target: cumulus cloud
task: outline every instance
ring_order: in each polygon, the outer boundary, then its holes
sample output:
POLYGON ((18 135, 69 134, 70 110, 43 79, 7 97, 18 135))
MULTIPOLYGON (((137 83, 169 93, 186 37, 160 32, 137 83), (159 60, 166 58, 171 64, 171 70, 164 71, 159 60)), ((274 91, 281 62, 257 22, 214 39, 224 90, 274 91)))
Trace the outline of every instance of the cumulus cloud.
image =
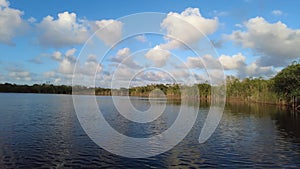
POLYGON ((50 56, 55 60, 60 61, 62 60, 62 53, 58 51, 57 51, 53 52, 54 53, 50 56))
POLYGON ((102 71, 102 65, 98 63, 96 55, 90 54, 92 55, 89 55, 83 65, 78 65, 80 69, 80 73, 84 75, 92 76, 102 71))
POLYGON ((76 49, 72 48, 74 49, 67 50, 64 55, 63 59, 59 61, 59 65, 57 71, 58 73, 70 76, 71 75, 74 73, 75 67, 75 63, 77 68, 76 72, 76 76, 87 77, 93 76, 97 73, 101 72, 102 70, 102 65, 98 63, 98 61, 96 55, 91 54, 84 60, 79 60, 77 61, 75 56, 76 49))
POLYGON ((136 36, 135 39, 140 42, 147 42, 147 39, 145 35, 138 35, 140 36, 136 36))
POLYGON ((74 65, 75 63, 70 60, 66 58, 64 58, 60 63, 58 70, 59 73, 68 74, 72 74, 74 70, 74 65))
POLYGON ((72 49, 67 50, 63 53, 60 51, 55 51, 50 54, 46 53, 44 53, 37 57, 37 59, 41 60, 43 57, 47 57, 50 58, 55 61, 59 62, 59 63, 63 61, 63 59, 66 59, 71 61, 72 62, 76 62, 76 56, 75 58, 76 49, 74 48, 70 48, 72 49))
POLYGON ((269 77, 275 73, 273 66, 262 66, 257 64, 257 61, 255 61, 247 65, 246 62, 246 57, 240 53, 230 56, 226 55, 221 55, 219 58, 219 60, 223 66, 225 70, 233 70, 237 71, 237 74, 239 78, 252 77, 269 77))
POLYGON ((228 70, 237 69, 246 65, 245 63, 246 59, 247 58, 240 53, 237 54, 232 56, 225 55, 221 55, 219 58, 220 63, 222 64, 225 70, 228 70))
MULTIPOLYGON (((104 77, 101 81, 103 84, 112 82, 112 87, 115 88, 125 87, 132 86, 138 86, 151 84, 156 83, 174 83, 173 77, 169 75, 174 73, 172 72, 166 72, 155 69, 148 69, 145 71, 137 72, 125 66, 121 65, 110 75, 102 76, 104 77)), ((182 73, 178 71, 179 74, 182 75, 182 73)), ((110 84, 107 85, 110 87, 110 84)))
MULTIPOLYGON (((275 71, 273 66, 262 66, 257 64, 257 60, 249 64, 246 64, 246 58, 243 54, 239 53, 237 54, 231 56, 227 55, 222 55, 217 59, 213 57, 210 55, 206 55, 199 57, 188 57, 186 63, 186 67, 191 68, 200 69, 208 71, 210 75, 217 77, 222 77, 221 75, 223 70, 222 69, 222 65, 225 71, 226 70, 236 71, 237 75, 240 78, 253 77, 269 77, 275 74, 275 71)), ((202 79, 203 81, 203 76, 202 79)))
POLYGON ((201 58, 199 57, 189 57, 188 56, 186 65, 190 68, 203 68, 203 63, 201 58))
POLYGON ((170 78, 170 76, 163 72, 157 71, 150 71, 146 72, 143 72, 143 73, 138 76, 140 77, 138 77, 140 81, 145 82, 153 82, 151 83, 160 82, 171 82, 169 81, 173 79, 170 78))
POLYGON ((26 20, 30 23, 35 23, 37 21, 34 17, 30 17, 30 18, 26 20))
POLYGON ((8 1, 4 0, 0 0, 0 43, 3 43, 9 45, 14 45, 12 39, 16 36, 21 32, 23 32, 27 25, 25 21, 22 18, 23 12, 19 10, 15 9, 9 7, 10 5, 8 1))
POLYGON ((132 78, 135 73, 135 71, 132 71, 134 70, 127 68, 129 67, 121 66, 120 66, 116 69, 115 69, 112 75, 115 81, 116 80, 123 80, 128 81, 132 78))
POLYGON ((39 44, 46 47, 53 47, 58 48, 65 47, 82 44, 86 42, 90 35, 95 31, 97 31, 96 35, 106 44, 110 46, 116 42, 121 39, 122 31, 122 25, 123 25, 120 21, 112 20, 102 20, 90 21, 86 19, 78 19, 76 13, 71 13, 67 11, 62 13, 58 13, 57 19, 49 15, 43 18, 41 22, 37 24, 37 28, 39 33, 38 40, 39 44))
POLYGON ((243 66, 238 68, 238 75, 240 78, 251 77, 269 77, 275 74, 274 68, 271 66, 260 66, 253 62, 247 66, 243 66))
POLYGON ((10 72, 9 75, 9 77, 15 80, 20 81, 30 81, 32 80, 30 72, 26 71, 13 71, 15 72, 10 72))
POLYGON ((0 0, 0 6, 3 7, 8 7, 9 6, 9 2, 5 0, 0 0))
POLYGON ((39 29, 40 34, 38 38, 38 42, 43 46, 50 47, 56 47, 56 48, 75 45, 81 44, 85 42, 89 36, 89 33, 88 28, 84 21, 85 20, 81 20, 77 19, 77 17, 75 13, 64 12, 58 14, 58 18, 56 19, 51 16, 48 16, 44 17, 42 21, 38 24, 37 25, 38 31, 39 29))
POLYGON ((126 57, 130 55, 130 49, 128 48, 125 48, 118 50, 117 55, 117 57, 126 57))
POLYGON ((48 81, 54 84, 60 84, 71 85, 72 75, 70 74, 62 74, 56 71, 52 70, 50 71, 44 72, 42 75, 43 79, 47 79, 45 80, 48 81))
POLYGON ((235 24, 234 26, 239 28, 243 28, 244 26, 241 24, 235 24))
POLYGON ((200 57, 189 57, 188 56, 186 65, 190 68, 194 68, 203 69, 203 68, 210 69, 219 69, 221 65, 220 64, 218 60, 212 56, 208 54, 200 57))
POLYGON ((94 31, 97 31, 96 34, 106 45, 111 46, 113 45, 120 40, 121 40, 122 35, 122 31, 123 23, 119 21, 110 19, 111 20, 102 20, 96 21, 91 23, 94 31))
POLYGON ((70 81, 70 80, 73 76, 73 75, 75 68, 75 63, 77 68, 76 74, 77 76, 86 77, 95 75, 96 72, 100 72, 102 71, 102 67, 103 66, 98 63, 96 55, 90 54, 92 55, 87 56, 85 60, 84 59, 80 60, 77 60, 76 55, 75 57, 76 49, 75 48, 71 48, 63 53, 59 51, 55 51, 49 56, 54 60, 58 62, 58 67, 53 71, 49 71, 44 73, 43 76, 47 78, 51 78, 52 80, 57 79, 65 79, 70 81))
POLYGON ((264 18, 260 17, 256 17, 248 20, 244 25, 247 30, 245 31, 238 30, 233 32, 232 34, 226 36, 226 38, 235 42, 236 44, 241 45, 245 48, 249 48, 253 50, 255 54, 259 54, 261 57, 257 61, 257 66, 276 66, 274 67, 286 66, 291 61, 299 57, 300 55, 300 50, 299 46, 300 42, 300 29, 292 29, 288 28, 285 24, 281 22, 271 23, 267 22, 264 18))
POLYGON ((179 69, 170 71, 171 75, 176 79, 182 79, 183 77, 183 79, 188 77, 189 75, 190 77, 190 72, 189 74, 188 70, 185 69, 181 70, 177 70, 179 69))
POLYGON ((170 12, 161 24, 161 27, 167 31, 167 36, 165 37, 169 40, 168 43, 161 45, 162 48, 167 49, 172 49, 180 47, 182 47, 182 43, 179 41, 181 41, 188 45, 192 45, 198 42, 203 36, 211 34, 215 32, 218 26, 218 20, 217 18, 211 19, 206 18, 201 15, 199 9, 197 8, 187 8, 186 10, 180 13, 170 12))
MULTIPOLYGON (((76 51, 76 49, 74 48, 67 50, 65 53, 63 58, 57 61, 59 61, 59 63, 58 72, 64 74, 71 74, 73 73, 76 61, 76 57, 74 55, 76 51)), ((57 55, 61 55, 60 51, 57 55)), ((59 57, 61 58, 61 56, 59 57)))
POLYGON ((48 78, 52 78, 56 76, 56 72, 54 71, 46 71, 48 72, 44 72, 43 75, 44 77, 48 78))
POLYGON ((76 50, 77 49, 73 48, 68 50, 65 52, 65 56, 67 57, 71 57, 74 56, 74 55, 76 51, 76 50))
POLYGON ((171 55, 171 53, 167 50, 162 49, 158 44, 157 46, 156 46, 148 51, 145 55, 146 58, 154 62, 154 63, 157 67, 161 67, 165 66, 167 61, 171 55))
POLYGON ((204 72, 193 71, 189 70, 185 67, 186 68, 180 69, 171 70, 170 73, 173 79, 170 79, 169 82, 172 83, 179 83, 188 85, 192 85, 196 83, 200 83, 202 81, 203 73, 204 72))
POLYGON ((112 58, 111 61, 116 63, 120 63, 124 65, 133 69, 139 69, 142 67, 138 65, 133 59, 131 55, 130 49, 128 48, 124 48, 119 50, 118 51, 115 57, 112 58))
POLYGON ((61 83, 62 79, 61 81, 61 78, 57 78, 54 80, 54 84, 58 84, 61 83))
POLYGON ((217 58, 215 58, 211 55, 208 54, 201 57, 202 62, 204 65, 206 69, 222 69, 221 65, 217 58))

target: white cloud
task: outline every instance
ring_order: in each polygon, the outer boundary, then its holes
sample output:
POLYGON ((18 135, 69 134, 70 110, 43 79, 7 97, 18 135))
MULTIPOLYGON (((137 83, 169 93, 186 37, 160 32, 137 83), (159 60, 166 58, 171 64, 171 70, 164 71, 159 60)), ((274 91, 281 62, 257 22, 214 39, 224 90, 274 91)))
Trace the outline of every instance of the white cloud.
POLYGON ((4 0, 0 0, 0 7, 8 7, 10 5, 8 1, 4 0))
POLYGON ((237 44, 241 45, 245 48, 249 48, 253 50, 257 54, 261 56, 257 61, 258 66, 276 66, 274 67, 282 66, 286 66, 291 61, 299 57, 300 55, 300 50, 299 46, 300 42, 300 29, 290 29, 283 22, 271 23, 267 22, 264 18, 260 17, 256 17, 249 20, 244 24, 248 31, 240 31, 242 30, 235 31, 230 35, 225 36, 227 39, 232 40, 237 44))
POLYGON ((284 15, 282 14, 284 13, 280 10, 273 10, 271 13, 276 16, 284 15))
POLYGON ((74 70, 74 63, 69 60, 70 59, 64 58, 60 63, 58 70, 59 73, 68 74, 72 74, 74 70))
POLYGON ((206 69, 221 69, 221 65, 217 58, 215 58, 211 55, 208 54, 201 57, 201 58, 203 62, 206 69))
POLYGON ((64 55, 63 53, 59 51, 55 51, 51 54, 50 55, 48 54, 43 54, 50 57, 54 60, 60 62, 64 61, 62 60, 64 59, 69 60, 71 62, 76 62, 76 57, 74 56, 76 52, 76 49, 74 48, 72 48, 70 49, 66 51, 65 51, 64 55))
POLYGON ((37 21, 36 18, 32 17, 30 17, 30 18, 26 20, 30 23, 35 23, 37 21))
POLYGON ((96 55, 89 55, 87 59, 84 63, 84 65, 78 65, 80 68, 80 73, 84 75, 92 76, 102 71, 102 65, 98 63, 96 55))
POLYGON ((114 70, 112 77, 113 75, 114 80, 124 80, 128 82, 133 76, 136 73, 131 69, 130 69, 127 67, 123 66, 119 66, 117 70, 116 68, 115 71, 114 70))
POLYGON ((255 61, 247 65, 246 62, 246 57, 240 53, 230 56, 226 55, 221 55, 219 58, 219 60, 223 66, 225 70, 235 70, 237 71, 237 75, 239 78, 252 77, 269 77, 272 75, 274 75, 275 71, 273 66, 262 66, 257 64, 257 61, 255 61))
POLYGON ((171 55, 171 54, 168 50, 164 50, 159 46, 158 45, 148 51, 145 55, 146 58, 154 62, 154 63, 157 67, 161 67, 165 66, 167 61, 171 55))
POLYGON ((244 26, 241 24, 235 24, 235 26, 239 28, 243 28, 244 26))
POLYGON ((56 70, 51 70, 53 71, 49 71, 45 72, 42 74, 43 80, 48 81, 51 83, 56 84, 60 84, 71 85, 72 78, 72 74, 64 74, 60 73, 56 70))
POLYGON ((23 80, 27 81, 31 81, 32 80, 30 72, 26 71, 14 71, 16 72, 11 72, 9 73, 9 77, 15 79, 13 80, 21 81, 25 81, 23 80))
POLYGON ((63 82, 68 81, 73 77, 73 75, 75 68, 75 63, 77 68, 76 72, 76 76, 79 76, 83 78, 89 78, 96 74, 96 70, 98 73, 102 71, 102 66, 98 63, 97 58, 95 55, 90 55, 85 59, 87 60, 77 60, 75 54, 77 49, 73 48, 68 50, 63 54, 62 53, 58 51, 55 52, 50 56, 54 59, 59 62, 58 68, 54 71, 45 72, 43 75, 46 77, 53 79, 51 80, 58 79, 63 79, 63 82))
POLYGON ((190 77, 186 76, 185 75, 185 82, 188 82, 188 84, 199 83, 204 83, 205 81, 209 81, 214 84, 219 84, 223 82, 224 74, 221 63, 218 60, 218 59, 209 54, 207 54, 200 57, 188 57, 186 63, 187 67, 191 69, 197 69, 196 71, 192 70, 192 74, 190 74, 190 77))
POLYGON ((42 21, 36 25, 39 32, 38 41, 40 45, 48 47, 52 47, 59 48, 68 46, 77 45, 85 43, 88 38, 92 35, 93 31, 97 31, 96 35, 108 45, 111 46, 116 42, 121 39, 122 31, 122 25, 123 25, 120 21, 112 20, 108 20, 90 21, 86 19, 78 19, 76 13, 70 13, 66 11, 62 13, 58 13, 58 17, 56 18, 49 16, 44 17, 42 21))
POLYGON ((189 57, 188 56, 187 61, 186 65, 190 68, 207 69, 220 69, 221 64, 220 64, 218 60, 212 56, 208 54, 206 55, 205 55, 201 57, 189 57))
POLYGON ((254 62, 247 66, 243 66, 238 69, 238 75, 240 78, 251 77, 269 77, 275 74, 274 68, 271 66, 259 66, 254 62))
POLYGON ((0 42, 9 45, 14 45, 12 39, 19 34, 21 33, 19 32, 23 32, 27 25, 25 21, 21 18, 23 14, 23 12, 19 10, 11 8, 8 6, 10 5, 8 1, 4 0, 0 0, 0 42))
POLYGON ((123 23, 119 21, 110 19, 111 20, 103 20, 92 22, 92 26, 95 32, 96 31, 97 31, 96 34, 106 45, 111 46, 113 45, 120 40, 121 40, 122 36, 122 29, 123 23))
POLYGON ((60 79, 62 78, 57 78, 54 80, 54 84, 60 84, 62 80, 60 79))
POLYGON ((77 49, 73 48, 68 50, 65 52, 64 58, 62 58, 59 62, 58 72, 64 74, 72 74, 74 71, 74 69, 76 61, 77 61, 75 56, 74 55, 76 51, 76 50, 77 49))
POLYGON ((51 78, 56 76, 56 72, 54 71, 47 71, 49 72, 45 72, 44 71, 43 76, 47 78, 51 78))
POLYGON ((203 67, 203 62, 201 58, 199 57, 189 57, 188 56, 186 65, 190 68, 203 68, 204 66, 203 67))
POLYGON ((97 60, 97 56, 92 54, 87 57, 87 62, 99 62, 97 60))
MULTIPOLYGON (((217 59, 213 57, 210 55, 205 55, 201 57, 188 57, 186 63, 187 67, 189 68, 204 69, 209 72, 209 74, 215 78, 220 78, 222 77, 222 73, 223 71, 221 67, 223 66, 224 70, 231 70, 236 71, 237 75, 240 78, 251 77, 269 77, 275 73, 273 66, 264 66, 258 65, 256 61, 253 62, 248 65, 246 63, 246 58, 243 54, 239 53, 231 56, 226 55, 222 55, 217 59)), ((201 77, 203 81, 203 79, 205 78, 201 77)))
POLYGON ((12 72, 11 71, 10 76, 20 76, 25 77, 30 75, 31 74, 27 71, 22 71, 20 72, 12 72))
POLYGON ((227 70, 237 69, 243 66, 245 66, 246 57, 244 56, 240 53, 237 54, 232 56, 223 55, 222 54, 219 58, 220 63, 222 64, 224 69, 227 70))
POLYGON ((194 71, 189 71, 185 66, 184 68, 172 70, 169 71, 172 77, 172 79, 171 80, 169 76, 169 82, 172 83, 180 83, 190 85, 194 83, 196 83, 196 81, 195 81, 197 77, 198 73, 197 73, 194 71))
POLYGON ((140 42, 147 42, 147 39, 145 35, 138 35, 140 36, 136 36, 135 39, 140 42))
POLYGON ((130 49, 128 48, 122 48, 124 49, 120 49, 117 53, 118 58, 119 57, 124 57, 122 56, 126 57, 130 55, 130 49))
POLYGON ((55 60, 60 61, 62 60, 62 53, 58 51, 57 51, 53 52, 54 53, 50 56, 55 60))
POLYGON ((63 12, 64 13, 59 13, 57 19, 55 19, 51 16, 47 16, 43 18, 43 19, 37 26, 40 33, 39 38, 38 36, 38 41, 41 45, 49 47, 62 47, 81 44, 85 42, 89 36, 88 28, 84 20, 81 20, 77 19, 77 17, 75 13, 63 12))
POLYGON ((141 85, 145 85, 149 84, 149 82, 155 83, 155 82, 159 83, 166 82, 164 83, 168 82, 173 81, 169 75, 167 73, 159 71, 146 71, 148 72, 144 72, 138 76, 139 80, 143 83, 145 83, 141 85))
POLYGON ((131 55, 130 49, 128 48, 124 48, 119 50, 118 51, 115 57, 112 58, 111 61, 116 63, 120 63, 128 67, 134 69, 138 69, 142 67, 138 65, 133 59, 131 55))
POLYGON ((74 55, 76 51, 76 50, 77 49, 74 48, 70 49, 65 52, 65 56, 68 57, 74 56, 74 55))
POLYGON ((163 28, 167 30, 167 34, 166 38, 169 40, 168 43, 161 45, 162 48, 167 49, 172 49, 180 47, 183 47, 181 42, 180 41, 184 42, 186 45, 192 45, 198 42, 203 36, 211 34, 215 32, 217 28, 218 24, 218 20, 217 18, 211 19, 204 18, 200 13, 199 9, 197 8, 187 8, 186 10, 181 13, 170 12, 161 24, 162 29, 163 28), (172 37, 174 38, 176 39, 172 39, 172 37), (186 23, 191 23, 189 24, 186 23))

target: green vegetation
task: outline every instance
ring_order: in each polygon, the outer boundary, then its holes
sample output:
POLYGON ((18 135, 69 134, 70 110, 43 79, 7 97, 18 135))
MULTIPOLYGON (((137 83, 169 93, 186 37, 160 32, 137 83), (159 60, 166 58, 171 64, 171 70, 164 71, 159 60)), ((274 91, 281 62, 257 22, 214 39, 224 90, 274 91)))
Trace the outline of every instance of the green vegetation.
MULTIPOLYGON (((241 80, 232 76, 228 76, 226 80, 227 94, 227 100, 232 102, 236 101, 241 102, 252 102, 272 104, 289 105, 297 106, 297 101, 300 95, 300 63, 295 62, 284 69, 271 79, 267 80, 260 78, 248 78, 241 80)), ((153 89, 158 89, 164 93, 169 98, 180 98, 181 94, 185 93, 186 97, 191 97, 189 98, 198 97, 202 101, 210 101, 211 87, 207 82, 202 84, 196 84, 192 86, 184 86, 177 84, 155 84, 144 86, 133 87, 129 89, 123 88, 119 89, 97 88, 89 88, 81 86, 75 86, 76 90, 81 92, 75 94, 85 94, 108 95, 120 95, 143 96, 148 96, 153 89), (195 90, 198 89, 199 93, 195 90)), ((19 85, 6 83, 4 84, 0 84, 0 92, 34 93, 47 93, 70 94, 72 93, 72 87, 63 85, 57 86, 50 84, 36 84, 31 86, 25 85, 19 85)))
POLYGON ((285 100, 290 101, 294 98, 300 96, 300 63, 298 63, 294 62, 294 63, 284 69, 280 72, 272 79, 274 82, 274 90, 279 96, 284 98, 285 100))
POLYGON ((227 98, 234 101, 241 101, 256 102, 260 103, 277 104, 285 104, 285 102, 281 100, 279 96, 273 89, 273 87, 274 83, 272 79, 270 80, 265 80, 261 78, 257 78, 253 79, 247 78, 243 80, 240 80, 236 78, 232 77, 228 77, 227 80, 227 98))
POLYGON ((70 86, 62 85, 58 86, 50 84, 35 84, 31 86, 27 85, 19 85, 6 83, 4 84, 0 84, 0 92, 15 93, 39 93, 62 94, 71 94, 72 92, 72 87, 70 86))
POLYGON ((129 94, 132 96, 148 96, 152 90, 153 91, 154 89, 158 89, 160 90, 169 98, 181 98, 181 94, 185 94, 186 96, 184 97, 191 97, 191 98, 195 97, 200 96, 201 100, 209 100, 210 98, 211 86, 208 84, 204 83, 202 84, 196 84, 192 86, 185 86, 177 84, 165 84, 167 85, 161 84, 155 84, 144 86, 134 87, 129 89, 129 94), (198 87, 198 91, 197 93, 197 89, 198 87))

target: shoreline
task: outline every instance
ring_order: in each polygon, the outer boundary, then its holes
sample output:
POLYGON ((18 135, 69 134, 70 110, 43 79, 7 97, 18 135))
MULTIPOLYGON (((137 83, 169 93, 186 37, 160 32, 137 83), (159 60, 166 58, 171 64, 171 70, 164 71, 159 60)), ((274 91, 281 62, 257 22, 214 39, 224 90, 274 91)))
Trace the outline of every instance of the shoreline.
MULTIPOLYGON (((257 101, 249 99, 238 98, 234 97, 235 98, 226 97, 226 98, 225 104, 251 104, 266 105, 270 105, 280 107, 290 108, 291 106, 284 102, 283 101, 279 103, 278 102, 274 103, 275 102, 261 101, 257 101)), ((123 94, 118 95, 96 94, 92 92, 84 93, 85 92, 79 93, 47 93, 27 92, 0 92, 1 93, 11 93, 30 94, 49 94, 68 95, 86 95, 105 96, 128 96, 128 95, 121 95, 123 94)), ((185 99, 192 100, 197 100, 201 103, 203 103, 210 104, 211 102, 210 96, 204 97, 206 96, 204 96, 199 98, 191 97, 184 97, 185 99)), ((179 101, 179 103, 182 99, 181 96, 175 95, 167 95, 165 98, 169 101, 179 101)), ((149 96, 150 95, 144 94, 138 94, 140 95, 135 94, 134 95, 130 95, 129 96, 136 97, 148 98, 149 96)), ((159 97, 157 98, 161 98, 163 97, 159 97)))

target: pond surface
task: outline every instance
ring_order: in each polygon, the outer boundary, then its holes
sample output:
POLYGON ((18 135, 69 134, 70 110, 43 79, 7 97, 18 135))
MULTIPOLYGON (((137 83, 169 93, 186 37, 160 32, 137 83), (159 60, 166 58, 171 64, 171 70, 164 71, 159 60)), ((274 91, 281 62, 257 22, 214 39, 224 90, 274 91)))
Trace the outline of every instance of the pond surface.
MULTIPOLYGON (((226 106, 222 119, 217 129, 210 139, 203 144, 198 143, 199 135, 209 109, 209 105, 201 104, 199 110, 195 125, 185 138, 179 144, 169 151, 153 157, 137 159, 133 159, 117 156, 101 148, 90 139, 81 127, 76 115, 71 95, 21 94, 0 93, 0 168, 100 168, 104 167, 111 168, 188 168, 217 167, 240 168, 250 167, 261 168, 274 167, 279 168, 300 167, 300 114, 293 113, 273 106, 253 104, 232 104, 226 106)), ((98 96, 97 101, 105 118, 113 128, 119 132, 129 136, 138 138, 154 136, 168 129, 176 119, 181 105, 177 102, 168 102, 164 113, 157 119, 152 122, 144 124, 132 122, 120 115, 114 106, 110 96, 98 96)), ((150 105, 147 99, 134 97, 131 101, 135 107, 142 111, 148 109, 150 105)), ((111 144, 118 143, 118 140, 111 140, 111 144)))

